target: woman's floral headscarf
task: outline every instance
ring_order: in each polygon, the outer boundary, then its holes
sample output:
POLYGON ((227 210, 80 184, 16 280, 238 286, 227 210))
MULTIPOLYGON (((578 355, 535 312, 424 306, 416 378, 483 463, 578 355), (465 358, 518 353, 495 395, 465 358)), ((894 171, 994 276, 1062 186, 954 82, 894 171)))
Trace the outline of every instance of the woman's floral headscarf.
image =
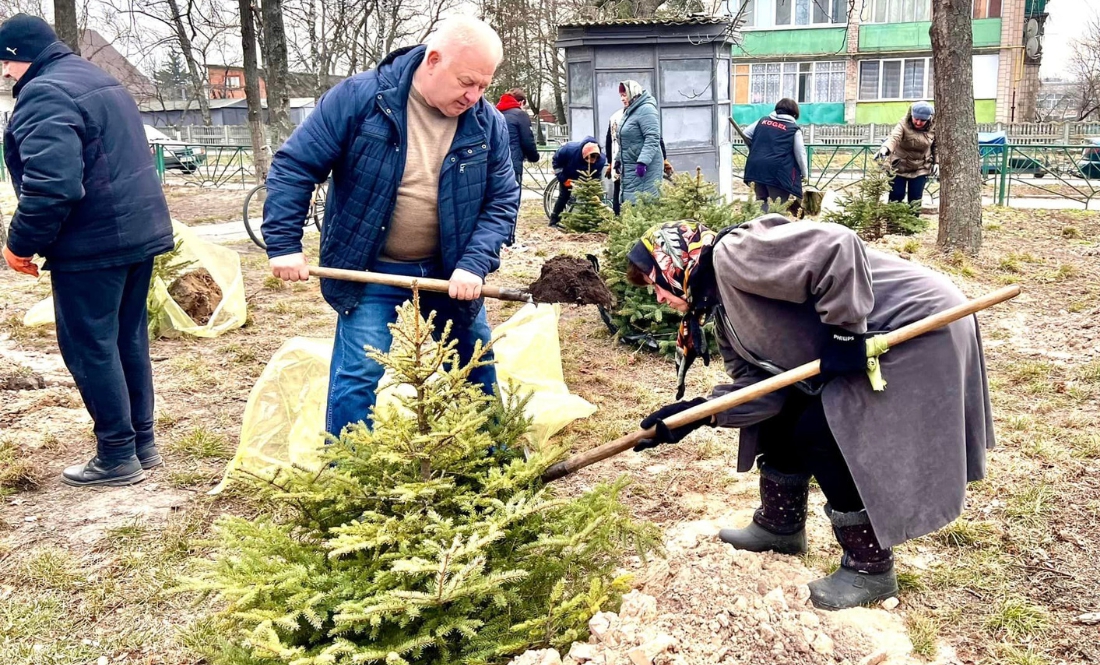
POLYGON ((641 84, 633 80, 624 80, 619 83, 619 92, 627 95, 627 106, 644 93, 645 91, 641 84))
POLYGON ((686 301, 690 308, 682 320, 677 337, 678 382, 677 400, 683 396, 687 369, 695 359, 701 356, 705 365, 710 363, 703 327, 712 305, 714 286, 713 269, 709 254, 719 235, 695 221, 675 221, 652 226, 628 254, 629 261, 646 273, 654 284, 686 301))

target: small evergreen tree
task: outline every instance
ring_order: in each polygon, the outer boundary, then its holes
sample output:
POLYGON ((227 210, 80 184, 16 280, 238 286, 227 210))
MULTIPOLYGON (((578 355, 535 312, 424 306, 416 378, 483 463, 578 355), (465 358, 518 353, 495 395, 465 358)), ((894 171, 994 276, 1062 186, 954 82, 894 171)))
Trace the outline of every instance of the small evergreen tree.
POLYGON ((562 455, 563 449, 535 451, 525 460, 522 437, 528 426, 521 401, 488 397, 468 380, 471 370, 484 364, 485 348, 477 347, 469 364, 459 364, 454 341, 433 342, 433 314, 426 322, 418 316, 418 294, 400 309, 390 352, 369 354, 394 373, 392 381, 412 388, 399 398, 400 408, 374 411, 374 430, 354 425, 324 450, 319 468, 288 468, 252 481, 269 503, 271 514, 252 519, 226 517, 218 521, 213 559, 200 561, 198 574, 184 580, 179 589, 215 592, 228 604, 221 620, 229 639, 208 648, 213 663, 317 665, 363 663, 409 664, 494 663, 530 648, 565 645, 586 636, 588 619, 596 612, 615 605, 628 580, 615 572, 628 545, 643 555, 658 541, 654 525, 634 523, 618 497, 627 481, 601 485, 573 499, 559 496, 540 481, 541 474, 562 455))
MULTIPOLYGON (((644 197, 637 203, 624 205, 621 216, 609 225, 608 243, 602 267, 602 276, 614 295, 618 306, 611 316, 621 338, 655 348, 665 355, 673 355, 680 316, 677 312, 657 302, 650 289, 630 285, 625 278, 629 251, 652 225, 670 221, 690 219, 700 222, 716 233, 727 226, 740 224, 763 214, 760 205, 752 200, 728 204, 718 193, 716 186, 703 178, 698 168, 694 176, 682 173, 673 176, 673 182, 664 184, 661 198, 644 197)), ((712 326, 705 327, 712 354, 718 352, 712 326)))
POLYGON ((907 202, 884 202, 884 198, 891 188, 893 175, 884 169, 871 169, 857 185, 854 192, 847 192, 839 199, 840 209, 823 214, 822 221, 840 224, 853 230, 865 240, 875 240, 887 234, 897 234, 910 235, 918 233, 927 228, 928 221, 921 218, 907 202))
POLYGON ((564 229, 571 232, 585 233, 605 230, 606 225, 614 218, 613 212, 603 201, 603 187, 598 173, 589 170, 583 173, 573 183, 572 192, 573 204, 572 209, 562 214, 561 222, 564 229))

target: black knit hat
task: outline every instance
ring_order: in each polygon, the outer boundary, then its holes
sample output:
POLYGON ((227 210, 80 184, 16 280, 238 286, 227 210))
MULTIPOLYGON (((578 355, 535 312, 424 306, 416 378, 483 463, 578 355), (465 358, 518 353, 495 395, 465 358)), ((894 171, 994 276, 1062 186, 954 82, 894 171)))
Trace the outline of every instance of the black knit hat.
POLYGON ((33 62, 45 49, 58 40, 57 35, 47 22, 41 18, 22 13, 13 16, 0 24, 0 60, 20 62, 33 62))

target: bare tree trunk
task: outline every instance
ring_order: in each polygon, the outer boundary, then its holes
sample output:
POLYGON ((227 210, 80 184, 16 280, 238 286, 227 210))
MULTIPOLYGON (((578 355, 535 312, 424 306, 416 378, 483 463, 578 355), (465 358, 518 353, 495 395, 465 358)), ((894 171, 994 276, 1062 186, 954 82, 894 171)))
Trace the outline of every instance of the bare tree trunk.
POLYGON ((289 136, 293 128, 289 116, 288 61, 286 40, 282 9, 282 0, 263 0, 262 5, 264 42, 266 50, 266 86, 272 150, 276 150, 289 136))
POLYGON ((75 53, 80 56, 80 31, 78 25, 77 13, 75 0, 53 0, 54 20, 57 36, 75 53))
POLYGON ((206 92, 205 80, 196 60, 191 41, 183 22, 183 18, 177 0, 168 0, 171 13, 171 22, 180 45, 182 54, 186 62, 194 93, 205 126, 212 126, 212 121, 209 103, 206 92))
POLYGON ((936 149, 941 175, 939 230, 937 244, 942 250, 960 250, 975 255, 980 249, 982 237, 981 178, 973 93, 972 36, 972 0, 932 0, 933 13, 930 33, 933 55, 936 109, 936 149))
POLYGON ((257 42, 255 26, 251 9, 250 0, 238 0, 240 8, 246 103, 253 153, 255 176, 258 184, 266 179, 268 164, 262 112, 262 102, 259 83, 260 79, 257 58, 257 42))

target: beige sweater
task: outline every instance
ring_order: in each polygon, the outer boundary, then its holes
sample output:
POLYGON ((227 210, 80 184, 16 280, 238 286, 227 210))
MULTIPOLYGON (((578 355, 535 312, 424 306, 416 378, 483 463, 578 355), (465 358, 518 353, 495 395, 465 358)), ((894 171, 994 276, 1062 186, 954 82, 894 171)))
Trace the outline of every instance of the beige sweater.
POLYGON ((438 191, 440 173, 444 159, 451 146, 459 118, 448 117, 429 105, 415 89, 411 87, 407 107, 407 148, 405 158, 405 171, 397 191, 396 202, 385 247, 381 260, 407 262, 431 259, 439 253, 438 191))

